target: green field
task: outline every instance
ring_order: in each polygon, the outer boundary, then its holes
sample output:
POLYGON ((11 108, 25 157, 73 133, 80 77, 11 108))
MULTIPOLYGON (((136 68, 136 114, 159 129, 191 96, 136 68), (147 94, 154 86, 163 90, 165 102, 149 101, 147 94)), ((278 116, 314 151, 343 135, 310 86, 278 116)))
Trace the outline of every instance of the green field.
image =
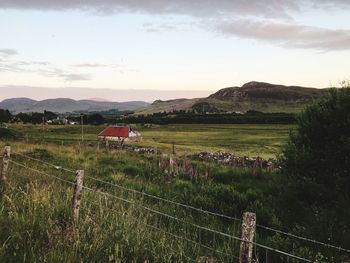
MULTIPOLYGON (((194 262, 198 256, 213 256, 220 262, 238 262, 239 242, 220 233, 240 237, 242 212, 248 211, 256 213, 258 224, 283 230, 298 235, 311 236, 307 229, 302 229, 290 223, 285 214, 288 208, 281 197, 286 185, 285 179, 278 170, 270 172, 263 169, 257 173, 250 168, 233 167, 185 156, 181 153, 203 151, 227 151, 242 155, 259 155, 273 157, 279 152, 293 126, 283 125, 172 125, 147 127, 135 125, 145 138, 139 145, 156 147, 166 154, 151 154, 122 150, 107 151, 104 147, 96 148, 96 135, 105 127, 101 126, 84 126, 84 145, 81 141, 81 126, 10 125, 10 130, 29 139, 0 139, 0 148, 11 144, 12 155, 8 173, 8 184, 0 199, 0 262, 194 262), (75 225, 71 216, 71 204, 75 172, 78 168, 85 171, 84 185, 79 223, 75 225), (172 156, 178 165, 172 173, 167 165, 163 166, 164 161, 170 163, 170 156, 173 141, 176 146, 177 156, 172 156), (228 219, 201 212, 204 210, 236 218, 228 219), (172 201, 198 208, 200 211, 177 205, 172 201)), ((258 227, 255 242, 313 260, 320 252, 334 257, 334 261, 316 261, 321 263, 338 262, 339 254, 311 246, 298 240, 258 227)), ((257 248, 255 256, 261 263, 274 262, 292 262, 284 255, 270 251, 266 262, 265 250, 257 248)))
MULTIPOLYGON (((258 182, 248 169, 236 169, 199 161, 191 161, 190 166, 198 171, 198 178, 191 178, 185 173, 178 173, 174 176, 169 176, 158 164, 161 156, 142 154, 124 151, 110 152, 89 147, 79 147, 75 145, 58 145, 50 143, 36 143, 21 141, 0 142, 1 149, 5 144, 11 144, 12 154, 8 177, 9 185, 4 195, 0 198, 0 262, 192 262, 199 256, 208 255, 216 257, 221 262, 231 262, 238 254, 239 242, 194 227, 193 224, 238 236, 241 223, 212 216, 159 201, 103 183, 91 179, 91 177, 110 183, 170 200, 231 216, 241 217, 242 211, 260 211, 260 222, 278 223, 272 214, 266 214, 266 208, 255 202, 270 202, 267 193, 276 191, 273 186, 278 177, 273 173, 263 173, 258 182), (84 190, 81 206, 81 213, 78 226, 73 225, 70 209, 73 188, 70 182, 74 182, 74 172, 78 169, 85 169, 84 185, 92 190, 84 190), (151 212, 149 208, 178 218, 189 223, 182 222, 151 212), (20 154, 39 160, 27 159, 20 154), (79 232, 79 238, 75 237, 74 231, 79 232), (73 171, 60 170, 60 166, 73 171), (51 167, 41 161, 56 165, 51 167), (17 163, 28 167, 20 167, 17 163)), ((62 127, 55 127, 57 134, 62 127)), ((270 255, 271 260, 277 255, 270 255)))
MULTIPOLYGON (((148 127, 137 125, 134 127, 142 133, 144 140, 136 144, 149 147, 155 147, 166 153, 171 151, 173 142, 175 145, 176 152, 182 154, 187 152, 190 153, 202 151, 221 151, 230 152, 240 156, 246 155, 251 156, 274 157, 279 154, 280 148, 285 142, 294 125, 262 125, 240 124, 231 125, 201 124, 189 124, 187 125, 153 125, 148 127)), ((63 141, 68 140, 77 141, 81 140, 81 126, 47 126, 43 127, 39 125, 13 125, 11 127, 26 136, 39 139, 63 141)), ((97 141, 97 134, 105 128, 104 126, 84 126, 84 141, 97 141)))

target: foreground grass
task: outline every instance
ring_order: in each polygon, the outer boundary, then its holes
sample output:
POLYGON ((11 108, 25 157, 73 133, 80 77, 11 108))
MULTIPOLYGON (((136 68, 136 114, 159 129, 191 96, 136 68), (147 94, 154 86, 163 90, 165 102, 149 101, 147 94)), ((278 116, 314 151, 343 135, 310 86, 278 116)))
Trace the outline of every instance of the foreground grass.
MULTIPOLYGON (((203 215, 199 217, 194 214, 179 210, 175 207, 144 199, 143 197, 103 185, 96 184, 87 178, 84 184, 98 191, 103 191, 131 201, 131 205, 98 193, 94 191, 84 190, 79 223, 74 226, 70 214, 70 205, 72 194, 72 186, 54 179, 17 166, 11 162, 9 173, 9 187, 0 202, 0 225, 1 237, 0 262, 143 262, 147 260, 151 262, 192 262, 198 255, 212 255, 224 262, 230 262, 226 254, 237 255, 237 243, 214 236, 209 233, 202 233, 194 227, 143 210, 141 206, 146 206, 164 213, 174 214, 181 219, 222 231, 238 234, 238 225, 230 224, 203 215), (206 246, 210 246, 223 253, 207 250, 206 246), (195 243, 186 240, 192 239, 195 243)), ((13 152, 20 152, 28 154, 33 157, 71 167, 77 166, 85 168, 87 174, 92 174, 94 166, 105 167, 96 176, 112 182, 124 182, 124 185, 137 185, 151 189, 159 189, 151 180, 148 186, 144 179, 139 179, 116 170, 111 171, 111 167, 114 161, 122 162, 127 160, 120 156, 109 157, 103 152, 97 159, 91 158, 91 152, 69 147, 62 147, 59 152, 55 146, 47 146, 40 148, 36 145, 17 143, 12 145, 13 152), (106 161, 111 164, 106 166, 106 161)), ((69 181, 73 181, 74 174, 50 168, 22 158, 13 154, 12 159, 27 165, 69 181)), ((135 162, 138 158, 130 157, 135 162)))
MULTIPOLYGON (((194 161, 190 164, 199 170, 208 172, 208 176, 191 179, 181 174, 170 178, 158 165, 160 156, 121 151, 104 152, 90 147, 64 146, 53 144, 36 144, 11 141, 12 160, 29 166, 68 181, 74 181, 74 172, 64 171, 58 166, 69 168, 73 170, 85 169, 84 185, 92 189, 84 189, 78 225, 73 223, 70 210, 73 186, 46 175, 42 175, 10 163, 9 178, 9 186, 0 201, 0 262, 192 262, 199 256, 213 256, 221 262, 237 262, 239 242, 198 228, 194 224, 240 237, 240 222, 211 216, 150 198, 93 180, 91 177, 164 198, 187 204, 207 210, 240 218, 243 211, 251 211, 257 214, 259 224, 282 228, 281 223, 278 218, 278 196, 284 181, 277 173, 263 173, 258 176, 253 175, 249 170, 225 167, 212 163, 194 161), (20 153, 58 165, 57 169, 15 154, 20 153), (181 222, 152 212, 144 207, 177 217, 181 222)), ((257 242, 310 258, 318 252, 287 238, 265 232, 260 229, 257 233, 257 242)), ((287 262, 287 258, 271 252, 268 256, 268 262, 287 262)), ((265 251, 257 249, 256 254, 264 263, 265 251)), ((6 142, 1 142, 0 147, 4 146, 6 142)))

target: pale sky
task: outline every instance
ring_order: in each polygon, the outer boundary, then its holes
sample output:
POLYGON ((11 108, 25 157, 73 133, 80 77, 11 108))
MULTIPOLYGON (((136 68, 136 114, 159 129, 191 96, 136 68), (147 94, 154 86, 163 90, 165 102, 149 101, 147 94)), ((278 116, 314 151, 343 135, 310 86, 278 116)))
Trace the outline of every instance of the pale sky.
MULTIPOLYGON (((289 85, 297 85, 324 88, 350 78, 350 0, 344 0, 182 0, 171 1, 162 0, 0 0, 0 88, 24 86, 30 90, 30 87, 64 88, 75 87, 102 89, 114 89, 179 90, 179 97, 185 97, 188 90, 192 97, 194 90, 203 95, 203 91, 211 92, 228 86, 239 86, 252 80, 289 85)), ((32 94, 33 99, 41 94, 32 94)))

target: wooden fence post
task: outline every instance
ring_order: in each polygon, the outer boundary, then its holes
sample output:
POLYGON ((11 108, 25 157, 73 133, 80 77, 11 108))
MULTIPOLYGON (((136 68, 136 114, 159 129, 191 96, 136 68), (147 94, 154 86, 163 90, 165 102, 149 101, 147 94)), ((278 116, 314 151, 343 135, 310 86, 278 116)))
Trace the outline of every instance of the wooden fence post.
POLYGON ((82 192, 83 182, 84 174, 84 170, 80 170, 76 171, 76 178, 73 195, 72 202, 72 215, 74 222, 77 222, 79 215, 79 211, 82 192))
POLYGON ((3 157, 1 166, 0 175, 0 180, 1 192, 3 192, 5 190, 7 182, 7 171, 9 164, 10 160, 11 148, 10 146, 5 146, 4 149, 3 157))
POLYGON ((239 263, 252 263, 253 253, 253 244, 256 226, 256 215, 255 213, 245 212, 243 215, 242 227, 242 231, 241 238, 242 240, 240 244, 240 248, 239 263))

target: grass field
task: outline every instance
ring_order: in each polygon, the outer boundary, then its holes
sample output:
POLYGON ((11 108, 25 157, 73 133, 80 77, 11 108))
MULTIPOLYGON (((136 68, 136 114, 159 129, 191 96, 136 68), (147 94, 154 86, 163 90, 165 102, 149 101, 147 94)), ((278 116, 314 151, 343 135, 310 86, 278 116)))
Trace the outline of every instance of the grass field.
MULTIPOLYGON (((146 127, 138 125, 134 126, 142 133, 144 140, 136 144, 149 147, 155 147, 165 152, 170 152, 174 142, 177 153, 190 153, 202 151, 224 151, 233 153, 239 156, 247 155, 250 156, 275 157, 279 153, 281 146, 285 143, 290 132, 294 127, 293 125, 262 125, 238 124, 234 125, 196 124, 191 124, 187 125, 167 125, 146 127)), ((43 127, 39 125, 13 125, 12 128, 16 129, 24 135, 39 139, 44 138, 47 140, 68 140, 77 141, 81 140, 81 126, 47 126, 43 127)), ((104 129, 104 126, 84 126, 84 137, 85 141, 96 141, 98 133, 104 129)))
MULTIPOLYGON (((23 135, 43 140, 0 140, 1 149, 7 144, 11 145, 12 152, 8 178, 8 186, 0 199, 0 262, 193 262, 199 256, 214 256, 220 262, 237 262, 239 241, 196 227, 198 226, 239 237, 241 222, 210 215, 151 198, 150 195, 240 219, 244 211, 256 212, 259 224, 289 231, 296 234, 308 234, 298 228, 284 228, 281 213, 283 209, 280 196, 285 184, 284 178, 278 171, 268 172, 264 170, 258 174, 247 168, 236 168, 189 158, 189 171, 196 171, 196 177, 179 169, 175 174, 169 174, 168 169, 161 166, 162 160, 169 160, 169 156, 118 150, 111 151, 78 145, 81 135, 81 126, 46 126, 43 131, 42 126, 24 125, 12 125, 10 129, 15 129, 23 135), (72 220, 70 208, 74 181, 74 171, 79 169, 85 170, 84 187, 80 215, 79 224, 75 225, 72 220), (141 195, 133 190, 148 194, 141 195), (163 214, 181 219, 176 220, 163 214), (39 160, 27 159, 28 156, 39 160)), ((137 126, 146 139, 139 144, 161 148, 165 152, 170 152, 173 141, 178 152, 213 151, 217 150, 234 152, 238 154, 259 154, 265 156, 275 156, 284 142, 293 126, 265 125, 168 125, 148 127, 137 126)), ((315 258, 319 250, 284 236, 258 228, 256 242, 308 258, 315 258)), ((262 263, 273 262, 290 262, 288 258, 278 253, 269 252, 268 261, 263 249, 257 249, 255 257, 262 263)), ((104 126, 84 126, 84 139, 96 143, 96 135, 104 126)), ((179 154, 176 159, 183 168, 186 159, 179 154)))
MULTIPOLYGON (((0 201, 0 261, 7 262, 146 262, 192 262, 198 255, 211 255, 223 262, 231 262, 238 254, 238 242, 224 238, 209 232, 198 229, 190 224, 201 225, 219 231, 239 235, 240 223, 218 218, 154 200, 92 180, 91 177, 164 198, 224 214, 240 217, 242 211, 246 209, 261 211, 260 221, 274 221, 272 215, 263 215, 262 207, 254 201, 258 199, 263 203, 265 192, 270 192, 271 181, 277 180, 273 174, 264 175, 257 181, 248 170, 244 170, 221 167, 216 164, 192 163, 193 167, 210 169, 210 178, 193 180, 180 174, 175 177, 168 177, 158 166, 158 156, 153 156, 121 151, 112 153, 105 151, 96 152, 94 148, 25 142, 11 141, 12 160, 45 173, 42 174, 10 162, 9 179, 9 186, 0 201), (68 183, 74 181, 74 172, 65 171, 21 156, 18 153, 73 170, 84 169, 86 174, 84 185, 93 190, 84 190, 81 207, 81 216, 77 230, 79 237, 74 236, 74 226, 69 212, 73 186, 68 183), (148 210, 143 210, 140 205, 174 216, 191 223, 188 225, 153 213, 148 210), (112 197, 112 195, 130 201, 130 203, 112 197), (109 196, 102 195, 97 191, 102 191, 109 196), (216 253, 215 250, 221 251, 226 254, 216 253), (231 185, 230 181, 235 181, 235 186, 231 185), (54 177, 66 180, 62 182, 54 177), (205 247, 213 247, 214 251, 205 247), (190 239, 196 243, 185 240, 190 239)), ((1 142, 0 147, 4 146, 6 142, 1 142)))

